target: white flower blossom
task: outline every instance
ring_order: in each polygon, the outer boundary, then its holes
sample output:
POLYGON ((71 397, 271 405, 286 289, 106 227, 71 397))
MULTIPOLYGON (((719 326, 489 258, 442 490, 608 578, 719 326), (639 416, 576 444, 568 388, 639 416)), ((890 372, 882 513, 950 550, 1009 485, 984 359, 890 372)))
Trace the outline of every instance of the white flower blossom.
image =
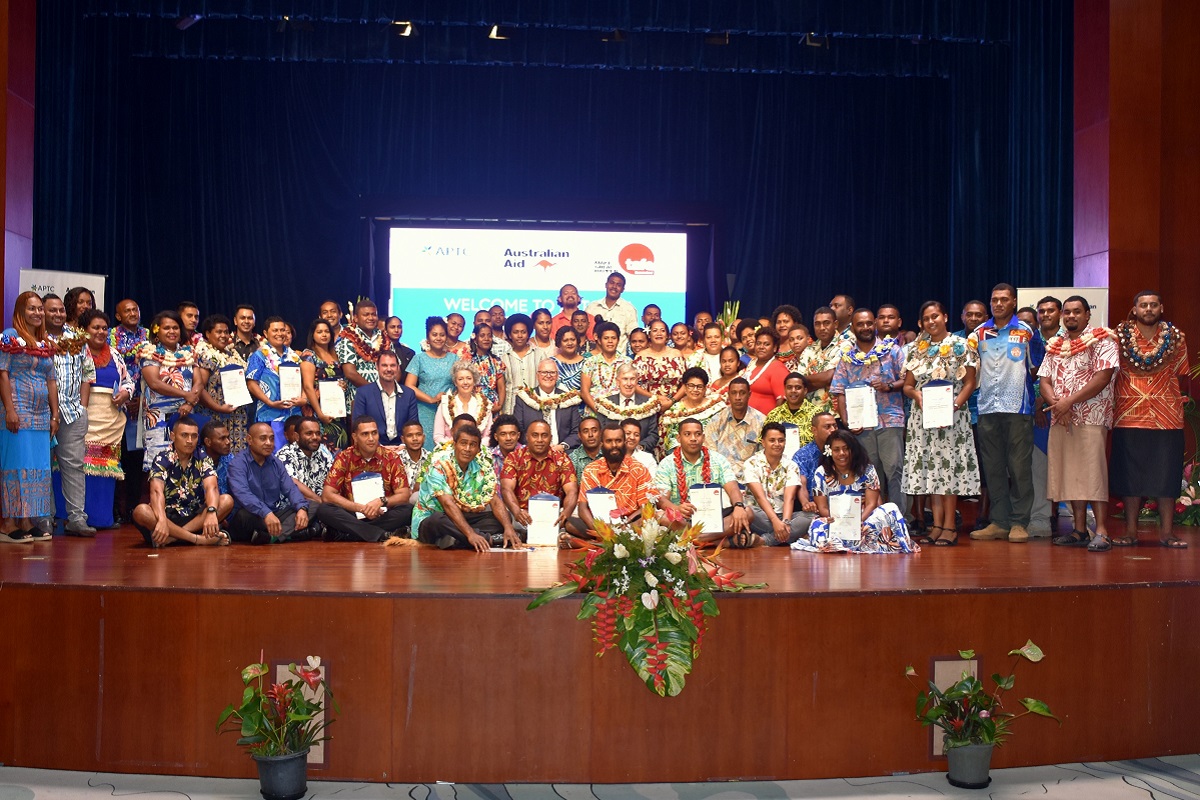
POLYGON ((658 584, 658 580, 656 576, 651 572, 647 570, 644 577, 647 584, 651 587, 656 587, 658 584))
POLYGON ((641 594, 641 601, 646 608, 653 611, 657 606, 659 602, 659 595, 658 590, 654 589, 649 592, 641 594))
POLYGON ((617 558, 624 558, 628 557, 629 553, 628 549, 624 545, 617 543, 613 549, 613 555, 617 558))
POLYGON ((672 551, 668 551, 664 556, 671 564, 676 565, 680 563, 682 559, 682 555, 678 552, 672 551))

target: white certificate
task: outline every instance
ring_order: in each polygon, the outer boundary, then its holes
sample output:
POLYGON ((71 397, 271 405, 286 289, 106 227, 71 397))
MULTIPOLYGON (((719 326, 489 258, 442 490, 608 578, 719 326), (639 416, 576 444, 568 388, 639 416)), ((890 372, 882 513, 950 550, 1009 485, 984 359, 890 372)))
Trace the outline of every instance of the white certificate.
POLYGON ((527 528, 527 544, 535 546, 557 547, 559 530, 557 522, 561 509, 561 502, 559 498, 553 495, 540 493, 529 498, 528 510, 531 520, 527 528))
POLYGON ((247 387, 244 368, 238 365, 229 365, 220 369, 219 374, 224 400, 227 405, 239 407, 252 403, 253 399, 249 393, 247 387))
POLYGON ((785 447, 782 458, 786 461, 791 460, 796 451, 800 448, 799 434, 800 434, 799 426, 791 423, 784 423, 785 437, 785 447))
POLYGON ((927 383, 921 390, 922 408, 922 420, 923 430, 951 427, 953 423, 954 407, 954 394, 953 387, 949 382, 938 380, 927 383))
POLYGON ((700 524, 702 532, 710 533, 719 532, 723 529, 721 486, 717 484, 694 484, 689 488, 688 499, 695 509, 691 519, 691 524, 700 524))
POLYGON ((301 373, 299 365, 291 362, 285 362, 279 366, 280 392, 280 400, 293 400, 302 394, 301 373))
POLYGON ((347 416, 347 409, 345 399, 345 394, 338 380, 318 380, 319 401, 322 412, 333 419, 339 419, 347 416))
POLYGON ((586 491, 586 500, 593 517, 597 520, 610 525, 614 522, 610 513, 618 508, 615 494, 612 490, 604 488, 596 488, 586 491))
POLYGON ((867 430, 874 429, 878 424, 878 410, 876 390, 869 386, 852 386, 845 389, 845 402, 847 414, 846 425, 852 430, 862 429, 867 430))
MULTIPOLYGON (((351 480, 351 491, 353 503, 364 505, 373 500, 384 498, 385 494, 382 474, 373 472, 363 472, 351 480)), ((356 512, 356 516, 361 519, 366 517, 360 512, 356 512)))
POLYGON ((844 542, 857 542, 861 540, 862 509, 862 497, 847 494, 828 496, 830 514, 832 519, 829 529, 830 538, 840 540, 844 542))

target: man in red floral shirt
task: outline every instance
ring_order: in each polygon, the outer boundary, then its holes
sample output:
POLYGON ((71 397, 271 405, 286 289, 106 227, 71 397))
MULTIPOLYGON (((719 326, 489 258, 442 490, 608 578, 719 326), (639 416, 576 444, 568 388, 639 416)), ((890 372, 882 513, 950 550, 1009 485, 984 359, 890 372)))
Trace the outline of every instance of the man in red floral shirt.
POLYGON ((556 523, 560 529, 576 508, 578 488, 574 466, 567 455, 551 446, 552 437, 549 424, 543 420, 533 420, 526 430, 526 447, 507 454, 500 475, 503 500, 513 518, 513 527, 523 535, 531 521, 528 511, 530 497, 542 493, 553 495, 561 500, 560 513, 556 523))
POLYGON ((317 518, 326 528, 326 540, 341 539, 377 542, 407 526, 411 521, 413 509, 406 471, 399 457, 379 445, 378 423, 370 416, 360 416, 353 421, 352 446, 340 452, 328 472, 322 494, 322 502, 317 508, 317 518), (366 472, 381 475, 384 496, 370 499, 355 496, 354 479, 366 472))

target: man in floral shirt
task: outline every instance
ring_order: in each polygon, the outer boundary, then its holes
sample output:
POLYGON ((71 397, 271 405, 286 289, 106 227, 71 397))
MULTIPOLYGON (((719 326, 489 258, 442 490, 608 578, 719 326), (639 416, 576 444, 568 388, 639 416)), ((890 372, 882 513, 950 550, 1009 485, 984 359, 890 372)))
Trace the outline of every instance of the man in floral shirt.
POLYGON ((522 542, 513 528, 508 513, 496 490, 497 480, 493 468, 477 459, 483 435, 474 424, 464 424, 454 434, 453 457, 434 461, 421 485, 413 520, 413 531, 420 541, 435 545, 441 549, 473 549, 478 552, 486 552, 493 546, 521 546, 522 542))
POLYGON ((532 520, 528 512, 530 498, 536 494, 552 494, 560 499, 560 513, 556 524, 560 529, 573 512, 577 503, 578 485, 574 466, 568 456, 559 450, 551 447, 550 425, 545 420, 533 420, 526 430, 526 448, 511 453, 506 457, 500 475, 503 500, 513 519, 513 528, 523 534, 532 520))
POLYGON ((402 529, 412 518, 411 491, 404 468, 397 456, 379 445, 379 426, 373 418, 362 415, 353 421, 352 446, 340 452, 329 469, 322 491, 322 502, 316 509, 317 518, 325 528, 324 540, 354 540, 377 542, 402 529), (383 487, 383 497, 356 497, 354 479, 366 473, 380 475, 383 487))
POLYGON ((782 423, 773 421, 765 424, 762 431, 763 450, 755 454, 746 462, 744 474, 750 500, 752 517, 750 524, 752 531, 760 536, 767 545, 786 545, 804 536, 812 519, 812 515, 800 510, 797 497, 800 480, 799 470, 793 461, 783 458, 786 441, 786 433, 782 423))
POLYGON ((298 440, 283 447, 276 455, 308 503, 311 511, 319 503, 327 476, 334 462, 334 456, 322 442, 322 426, 316 418, 302 418, 296 427, 298 440))
POLYGON ((211 461, 206 457, 194 457, 199 440, 199 427, 191 417, 183 416, 176 422, 171 433, 171 448, 160 454, 154 461, 149 472, 150 503, 137 505, 133 513, 133 521, 150 547, 157 547, 172 544, 216 545, 229 543, 228 536, 219 530, 219 523, 233 510, 233 499, 227 495, 219 495, 216 475, 211 461))

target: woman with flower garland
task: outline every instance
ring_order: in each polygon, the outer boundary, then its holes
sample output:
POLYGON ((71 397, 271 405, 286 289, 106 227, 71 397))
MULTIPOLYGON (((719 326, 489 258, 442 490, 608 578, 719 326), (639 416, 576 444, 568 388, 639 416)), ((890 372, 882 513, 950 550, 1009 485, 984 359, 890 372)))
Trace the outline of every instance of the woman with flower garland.
POLYGON ((811 524, 808 538, 791 543, 792 549, 818 553, 841 552, 883 554, 920 552, 920 547, 910 538, 906 521, 898 506, 893 503, 880 504, 880 486, 878 477, 863 447, 850 431, 836 430, 827 439, 825 452, 814 474, 812 493, 818 516, 811 524), (848 495, 862 498, 860 539, 842 539, 831 536, 830 497, 848 495))
MULTIPOLYGON (((232 323, 225 315, 215 314, 206 317, 200 326, 201 341, 195 344, 197 383, 202 386, 200 401, 212 419, 216 419, 226 426, 230 434, 231 453, 235 455, 245 449, 248 429, 248 417, 250 406, 235 407, 226 403, 224 398, 221 370, 230 365, 246 368, 246 363, 233 347, 232 323)), ((203 428, 203 421, 197 417, 197 423, 203 428)))
POLYGON ((905 375, 903 392, 912 402, 908 420, 902 482, 904 496, 932 495, 933 524, 920 543, 938 546, 954 546, 958 536, 955 514, 958 496, 978 495, 980 488, 980 477, 967 402, 976 385, 978 355, 967 339, 949 333, 947 327, 948 316, 941 302, 930 300, 922 305, 919 314, 921 333, 910 348, 904 365, 905 375), (925 429, 923 422, 923 389, 933 381, 950 382, 953 393, 953 423, 947 427, 925 429))
POLYGON ((708 375, 703 367, 690 367, 682 376, 683 397, 659 416, 659 444, 657 456, 660 460, 677 447, 679 425, 684 419, 694 418, 706 426, 708 419, 726 408, 726 401, 720 396, 708 391, 708 375))
POLYGON ((0 478, 2 485, 3 524, 0 528, 0 543, 27 543, 43 536, 34 530, 38 519, 54 517, 55 505, 51 487, 50 442, 57 431, 59 422, 57 382, 53 358, 57 349, 46 339, 42 301, 35 292, 24 292, 16 299, 12 317, 14 326, 0 333, 0 394, 5 410, 5 428, 0 433, 0 478))
POLYGON ((779 334, 770 326, 762 326, 755 333, 755 357, 747 365, 742 376, 750 383, 751 389, 750 406, 767 415, 785 399, 785 385, 788 369, 776 358, 779 342, 779 334))
POLYGON ((96 377, 89 394, 88 407, 88 427, 85 437, 83 468, 85 475, 85 510, 90 525, 99 529, 113 526, 113 500, 117 481, 125 478, 120 462, 121 445, 126 423, 125 408, 133 391, 133 383, 121 358, 115 357, 109 342, 109 320, 101 310, 85 310, 76 321, 77 326, 87 337, 85 353, 95 369, 96 377))
POLYGON ((201 388, 193 385, 195 362, 195 353, 191 345, 181 344, 183 325, 180 317, 175 311, 162 311, 155 316, 149 328, 149 340, 143 347, 141 353, 141 381, 143 389, 142 427, 144 443, 143 471, 148 473, 156 458, 171 447, 169 433, 175 419, 183 415, 189 415, 199 405, 201 388))
POLYGON ((557 364, 559 373, 558 384, 561 391, 579 391, 581 387, 581 379, 585 358, 579 351, 579 334, 571 327, 559 329, 555 336, 557 351, 552 359, 557 364))
POLYGON ((482 447, 487 447, 489 443, 494 405, 481 390, 478 367, 472 361, 459 361, 453 364, 451 371, 452 389, 442 395, 434 425, 434 442, 438 445, 451 440, 453 420, 461 414, 468 414, 476 420, 483 437, 482 447))
POLYGON ((404 386, 413 390, 418 400, 418 417, 424 430, 427 441, 434 441, 436 416, 444 394, 453 387, 451 373, 458 359, 447 350, 447 321, 435 316, 427 318, 425 322, 427 350, 422 349, 410 363, 404 386))
POLYGON ((684 359, 678 350, 669 345, 667 324, 660 320, 652 320, 648 328, 649 345, 634 357, 633 363, 638 372, 640 388, 653 396, 657 396, 660 408, 664 410, 668 408, 682 396, 681 379, 686 368, 684 359))
POLYGON ((480 389, 494 408, 503 408, 507 394, 506 379, 506 368, 502 359, 492 351, 494 340, 491 324, 481 323, 475 326, 470 344, 471 350, 471 362, 476 366, 480 389))
POLYGON ((734 346, 725 346, 719 353, 719 375, 711 381, 708 387, 709 391, 723 397, 727 394, 729 382, 740 375, 744 367, 741 361, 740 353, 734 346))
POLYGON ((596 412, 595 398, 607 397, 617 392, 617 370, 630 360, 617 352, 621 329, 615 324, 610 322, 600 322, 595 324, 594 331, 597 346, 591 357, 585 360, 580 377, 580 396, 592 415, 596 412))
POLYGON ((322 442, 334 452, 347 447, 346 418, 332 418, 321 409, 318 380, 336 380, 345 397, 347 412, 353 407, 349 391, 349 383, 345 380, 341 366, 333 349, 333 331, 324 319, 317 319, 311 323, 307 338, 307 349, 300 354, 302 383, 309 404, 304 410, 304 415, 316 417, 322 427, 322 442))

